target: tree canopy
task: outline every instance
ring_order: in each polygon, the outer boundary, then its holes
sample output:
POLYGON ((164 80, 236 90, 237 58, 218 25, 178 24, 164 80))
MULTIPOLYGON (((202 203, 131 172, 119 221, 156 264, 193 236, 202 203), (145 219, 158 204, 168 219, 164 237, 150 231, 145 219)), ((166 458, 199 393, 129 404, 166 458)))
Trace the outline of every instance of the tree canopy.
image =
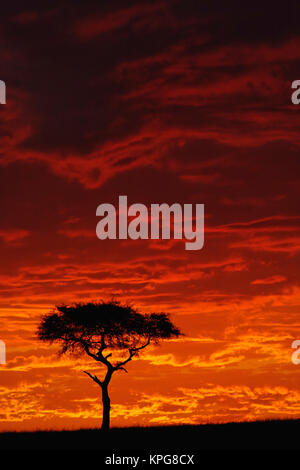
POLYGON ((130 305, 122 305, 116 301, 109 302, 85 303, 76 303, 70 306, 66 305, 58 305, 54 312, 44 315, 38 329, 38 336, 40 340, 52 343, 57 341, 61 346, 61 354, 68 352, 79 353, 89 350, 96 350, 103 346, 114 349, 128 349, 134 347, 138 348, 141 344, 150 338, 154 342, 173 337, 178 337, 181 333, 172 323, 166 313, 141 314, 130 305))

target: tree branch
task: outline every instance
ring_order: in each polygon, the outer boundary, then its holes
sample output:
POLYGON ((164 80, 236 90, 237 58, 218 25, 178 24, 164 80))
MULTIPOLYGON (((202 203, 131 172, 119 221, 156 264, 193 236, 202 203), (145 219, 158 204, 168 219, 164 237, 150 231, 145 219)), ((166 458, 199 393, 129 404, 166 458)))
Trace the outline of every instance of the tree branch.
POLYGON ((123 366, 127 364, 138 352, 139 351, 143 349, 149 345, 151 336, 149 334, 147 342, 143 345, 139 347, 134 347, 129 349, 129 357, 125 360, 116 364, 114 367, 114 370, 124 370, 127 372, 124 368, 123 366))
POLYGON ((87 371, 81 371, 84 372, 86 374, 94 381, 99 385, 102 387, 102 383, 95 374, 94 376, 87 371))
POLYGON ((101 333, 101 345, 99 349, 98 354, 101 354, 102 355, 103 350, 107 348, 107 345, 105 343, 105 337, 104 333, 101 333))
POLYGON ((90 351, 87 344, 85 342, 81 341, 82 344, 86 353, 95 360, 98 361, 100 360, 97 355, 96 355, 91 352, 90 351))
POLYGON ((81 339, 79 339, 79 341, 82 345, 87 355, 99 362, 100 362, 105 365, 109 370, 113 370, 112 364, 106 359, 112 355, 113 354, 108 354, 105 358, 102 353, 102 352, 107 346, 105 343, 104 338, 104 334, 102 334, 101 337, 101 346, 98 351, 97 354, 92 353, 89 348, 89 346, 87 342, 81 339))

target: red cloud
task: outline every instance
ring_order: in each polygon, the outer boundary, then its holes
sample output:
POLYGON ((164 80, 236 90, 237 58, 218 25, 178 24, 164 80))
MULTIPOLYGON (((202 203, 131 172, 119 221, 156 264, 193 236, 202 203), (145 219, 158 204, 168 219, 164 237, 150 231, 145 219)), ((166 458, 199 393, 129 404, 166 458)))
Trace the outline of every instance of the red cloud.
POLYGON ((12 243, 23 239, 28 236, 30 232, 28 230, 16 229, 7 229, 5 230, 0 230, 0 237, 3 240, 7 243, 12 243))
POLYGON ((132 21, 137 19, 142 16, 150 15, 159 12, 163 9, 165 9, 165 4, 160 2, 153 4, 138 4, 131 7, 109 13, 103 15, 87 17, 78 21, 74 29, 79 38, 84 39, 90 39, 101 34, 108 33, 127 25, 132 21))
POLYGON ((280 283, 286 281, 286 277, 281 275, 274 275, 269 277, 261 279, 257 279, 251 282, 251 284, 256 285, 264 285, 280 283))

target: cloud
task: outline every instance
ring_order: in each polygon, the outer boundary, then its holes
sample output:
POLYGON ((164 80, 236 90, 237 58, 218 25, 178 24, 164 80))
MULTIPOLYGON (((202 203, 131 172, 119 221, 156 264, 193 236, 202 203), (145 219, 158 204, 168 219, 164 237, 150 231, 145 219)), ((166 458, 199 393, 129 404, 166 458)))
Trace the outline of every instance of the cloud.
POLYGON ((4 230, 0 230, 0 237, 4 242, 9 243, 13 243, 18 242, 29 236, 29 231, 21 229, 8 229, 4 230))
POLYGON ((80 39, 87 40, 92 39, 102 34, 108 33, 126 26, 132 22, 149 15, 161 14, 161 11, 166 8, 165 4, 161 2, 157 2, 156 4, 144 3, 143 5, 137 4, 130 7, 114 11, 103 15, 86 17, 77 21, 74 29, 75 33, 80 39))
POLYGON ((259 284, 268 285, 276 283, 280 283, 286 281, 286 277, 284 276, 278 275, 274 275, 267 278, 261 279, 257 279, 251 282, 251 284, 256 285, 261 285, 259 284))

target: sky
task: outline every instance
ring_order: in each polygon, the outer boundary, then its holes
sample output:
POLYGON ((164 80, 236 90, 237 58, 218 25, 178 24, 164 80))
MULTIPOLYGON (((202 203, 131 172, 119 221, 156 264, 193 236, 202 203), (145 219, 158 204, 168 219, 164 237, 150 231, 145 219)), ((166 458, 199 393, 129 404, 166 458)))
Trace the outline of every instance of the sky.
POLYGON ((101 377, 102 369, 92 360, 57 355, 58 347, 38 342, 35 332, 42 316, 61 303, 115 299, 133 304, 141 313, 166 312, 186 336, 149 347, 128 366, 128 374, 116 372, 110 386, 112 426, 153 425, 239 421, 275 418, 300 418, 300 367, 291 362, 291 342, 300 339, 300 283, 299 279, 300 241, 299 184, 300 109, 291 102, 291 82, 300 78, 299 2, 288 1, 283 4, 264 2, 170 0, 113 2, 29 1, 1 5, 0 79, 7 84, 7 103, 0 106, 0 339, 6 343, 7 363, 0 366, 0 430, 69 429, 99 426, 101 413, 100 390, 81 370, 87 370, 101 377), (117 205, 119 195, 128 195, 128 203, 205 204, 205 239, 202 251, 186 251, 181 240, 99 240, 96 236, 96 206, 105 202, 117 205))

